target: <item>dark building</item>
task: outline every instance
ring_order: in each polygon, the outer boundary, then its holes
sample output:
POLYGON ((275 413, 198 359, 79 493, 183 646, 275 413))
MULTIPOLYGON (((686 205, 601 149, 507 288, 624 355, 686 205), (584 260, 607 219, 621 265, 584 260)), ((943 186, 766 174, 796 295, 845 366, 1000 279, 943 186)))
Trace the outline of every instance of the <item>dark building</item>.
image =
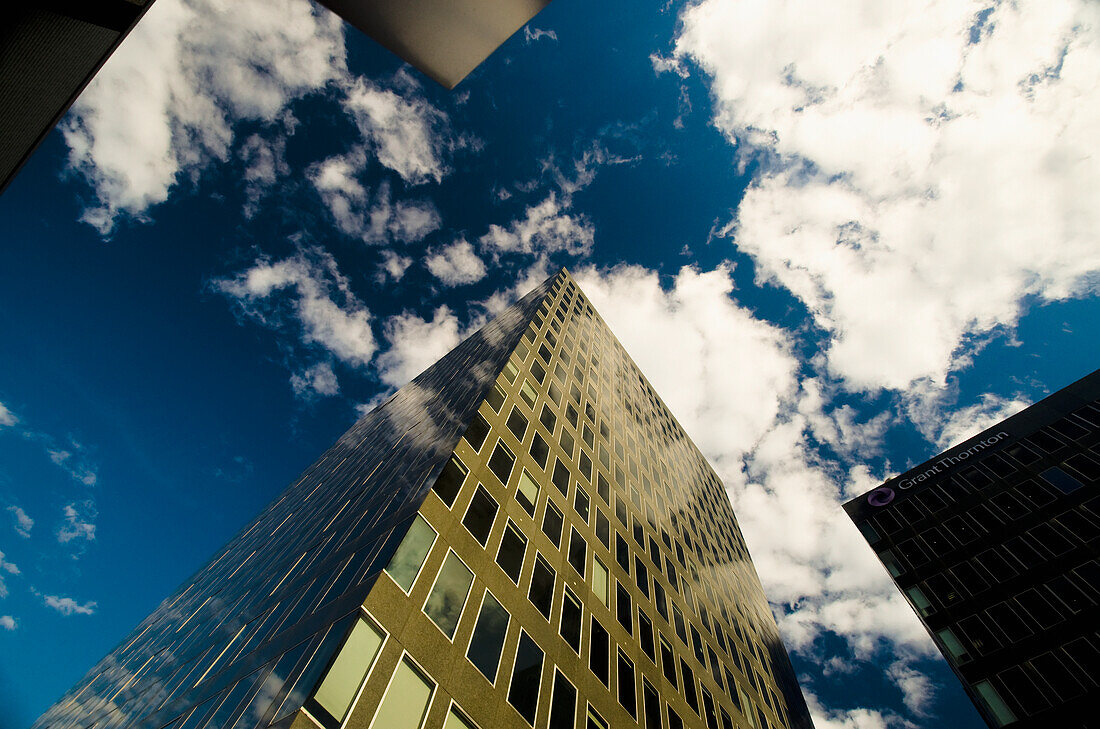
POLYGON ((152 0, 47 0, 35 3, 13 2, 0 12, 0 193, 4 190, 40 143, 63 116, 94 75, 151 4, 152 0))
POLYGON ((846 504, 845 508, 922 621, 986 721, 993 727, 1074 729, 1100 726, 1094 711, 1100 695, 1100 562, 1100 374, 1099 370, 1013 416, 846 504))
POLYGON ((480 330, 360 421, 261 514, 102 660, 34 726, 51 729, 137 727, 181 729, 267 727, 385 729, 603 729, 633 726, 704 729, 809 729, 813 725, 722 484, 564 269, 480 330))

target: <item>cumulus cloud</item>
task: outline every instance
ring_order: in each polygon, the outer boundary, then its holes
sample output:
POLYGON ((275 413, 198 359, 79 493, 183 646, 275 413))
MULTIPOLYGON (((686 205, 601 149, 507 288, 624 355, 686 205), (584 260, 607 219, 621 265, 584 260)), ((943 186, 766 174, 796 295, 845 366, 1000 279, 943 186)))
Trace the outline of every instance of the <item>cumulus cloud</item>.
MULTIPOLYGON (((990 393, 982 394, 980 401, 970 406, 952 410, 944 420, 939 422, 934 440, 938 450, 943 451, 1000 422, 1027 407, 1030 403, 1019 398, 1004 398, 990 393)), ((926 424, 925 433, 935 432, 926 424)))
POLYGON ((9 590, 6 583, 4 573, 11 575, 20 575, 21 572, 17 565, 6 560, 3 552, 0 552, 0 598, 5 598, 9 595, 9 590))
POLYGON ((96 531, 95 520, 98 514, 93 501, 89 500, 70 503, 63 508, 63 521, 57 532, 57 538, 60 543, 65 544, 77 539, 87 542, 95 541, 96 531))
POLYGON ((430 252, 425 261, 425 265, 432 274, 445 285, 450 287, 477 282, 486 276, 486 268, 483 262, 477 255, 472 245, 464 239, 459 239, 437 251, 430 252))
POLYGON ((316 395, 323 396, 333 396, 339 392, 339 384, 331 364, 327 362, 322 362, 313 365, 300 372, 293 373, 290 380, 294 393, 300 397, 308 398, 316 395))
POLYGON ((0 403, 0 427, 11 427, 18 423, 18 419, 10 409, 2 403, 0 403))
POLYGON ((243 213, 249 218, 255 215, 259 208, 260 202, 277 180, 289 173, 289 166, 285 160, 286 148, 286 137, 280 133, 267 139, 259 134, 252 134, 242 143, 237 155, 244 164, 243 180, 246 200, 243 213))
POLYGON ((35 522, 21 507, 15 505, 7 506, 7 511, 12 514, 15 530, 21 537, 29 538, 35 522))
POLYGON ((43 595, 43 601, 46 606, 55 610, 65 616, 70 616, 75 614, 84 615, 90 615, 94 614, 98 605, 96 601, 88 601, 82 604, 78 602, 70 597, 64 597, 53 595, 43 595))
POLYGON ((69 149, 69 165, 90 183, 94 196, 81 218, 107 236, 122 217, 145 220, 151 207, 167 200, 170 189, 182 180, 195 177, 212 160, 227 160, 234 137, 233 124, 244 119, 272 123, 295 100, 346 74, 343 23, 335 14, 295 0, 184 0, 155 4, 74 104, 61 128, 69 149))
POLYGON ((452 132, 448 116, 426 100, 420 85, 411 75, 403 71, 394 78, 394 89, 360 78, 349 82, 343 104, 379 162, 399 175, 406 184, 417 185, 432 181, 439 183, 450 171, 449 159, 454 150, 473 145, 471 141, 452 132))
POLYGON ((441 218, 434 205, 427 200, 392 200, 391 186, 385 182, 381 183, 372 197, 358 178, 366 163, 366 152, 361 146, 348 153, 332 157, 311 166, 306 173, 339 229, 347 235, 371 244, 382 244, 396 242, 418 242, 441 227, 441 218))
POLYGON ((409 267, 414 262, 411 257, 401 255, 395 251, 390 249, 382 250, 382 261, 379 265, 379 273, 378 280, 380 283, 384 282, 387 276, 395 281, 400 281, 409 267))
POLYGON ((10 615, 2 615, 0 618, 0 628, 9 631, 13 631, 17 628, 18 622, 10 615))
POLYGON ((457 317, 447 306, 440 306, 434 313, 430 322, 410 312, 404 312, 389 318, 384 325, 384 335, 390 347, 378 356, 377 369, 382 382, 394 388, 401 387, 456 346, 462 338, 457 317))
POLYGON ((994 4, 935 0, 916 13, 906 2, 858 2, 836 7, 800 0, 703 0, 683 10, 674 58, 697 63, 710 77, 718 128, 762 167, 725 231, 756 263, 759 278, 785 286, 805 303, 818 326, 830 334, 825 358, 829 371, 854 389, 903 388, 922 378, 942 387, 949 372, 964 362, 967 339, 1014 325, 1028 301, 1060 300, 1095 288, 1100 262, 1095 236, 1100 214, 1091 194, 1100 184, 1100 160, 1088 153, 1100 133, 1099 54, 1100 6, 1082 0, 1030 1, 994 4))
POLYGON ((262 255, 248 268, 231 277, 212 280, 212 288, 228 297, 236 306, 240 314, 277 330, 292 330, 305 347, 318 349, 351 366, 363 366, 369 363, 377 348, 371 325, 371 315, 351 289, 349 281, 340 271, 332 255, 318 248, 302 248, 289 257, 276 261, 262 255))
POLYGON ((561 252, 574 256, 582 256, 590 253, 594 240, 594 229, 586 215, 567 212, 568 206, 562 204, 555 193, 550 193, 542 202, 527 207, 523 218, 514 220, 506 228, 494 223, 478 241, 481 248, 498 258, 502 253, 551 254, 561 252))

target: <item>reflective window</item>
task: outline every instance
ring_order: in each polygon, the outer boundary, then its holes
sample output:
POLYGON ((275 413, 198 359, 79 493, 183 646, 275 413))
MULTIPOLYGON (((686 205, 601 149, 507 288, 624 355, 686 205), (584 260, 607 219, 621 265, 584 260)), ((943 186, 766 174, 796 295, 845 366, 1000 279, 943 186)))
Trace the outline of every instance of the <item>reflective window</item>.
POLYGON ((492 472, 502 484, 507 485, 511 473, 515 462, 515 457, 505 444, 499 440, 488 463, 489 468, 492 472))
POLYGON ((506 424, 508 428, 518 441, 522 443, 528 426, 528 420, 517 407, 513 407, 506 424))
POLYGON ((659 635, 659 640, 661 655, 661 664, 663 673, 666 679, 672 684, 673 688, 678 690, 678 684, 674 654, 672 645, 663 635, 659 635))
POLYGON ((563 495, 568 496, 570 476, 568 468, 563 460, 557 460, 553 472, 552 481, 557 488, 563 495))
POLYGON ((624 538, 622 534, 616 533, 615 544, 615 553, 616 561, 623 570, 629 575, 630 573, 630 549, 628 541, 624 538))
POLYGON ((570 541, 568 555, 568 560, 570 564, 578 573, 583 578, 585 577, 587 560, 587 543, 575 528, 571 528, 570 541))
POLYGON ((1016 716, 1003 700, 989 681, 981 681, 973 685, 975 690, 981 698, 987 709, 999 726, 1003 726, 1016 720, 1016 716))
POLYGON ((490 425, 478 411, 474 416, 463 437, 474 451, 480 451, 490 431, 490 425))
POLYGON ((696 714, 700 713, 696 686, 693 672, 686 662, 682 658, 679 660, 680 668, 680 672, 683 679, 683 688, 685 698, 689 706, 696 714))
POLYGON ((642 681, 643 689, 643 709, 645 729, 663 729, 663 725, 661 713, 661 704, 658 692, 643 675, 642 681))
POLYGON ((926 616, 935 610, 931 603, 919 587, 914 586, 907 589, 906 593, 911 602, 921 615, 926 616))
POLYGON ((482 601, 479 615, 466 654, 468 659, 491 683, 495 683, 496 676, 510 618, 509 614, 491 593, 486 591, 482 601))
MULTIPOLYGON (((523 385, 521 386, 520 393, 521 398, 529 407, 533 407, 537 398, 537 394, 535 390, 528 381, 524 381, 523 385)), ((541 383, 545 376, 545 370, 537 363, 533 363, 532 372, 536 380, 541 383)))
POLYGON ((424 606, 424 611, 448 638, 453 638, 456 629, 472 583, 473 575, 469 568, 462 562, 454 552, 450 551, 447 556, 424 606))
POLYGON ((385 571, 404 592, 409 592, 426 558, 435 539, 436 533, 426 521, 418 514, 390 561, 385 571))
POLYGON ((462 523, 476 540, 483 546, 486 544, 498 510, 498 504, 483 486, 479 485, 468 507, 462 523))
POLYGON ((552 609, 553 598, 555 583, 555 572, 541 554, 537 554, 535 562, 528 597, 538 611, 549 621, 552 609))
POLYGON ((638 613, 640 646, 645 654, 652 661, 656 663, 655 647, 653 636, 653 626, 648 616, 639 608, 638 613))
POLYGON ((516 500, 525 511, 533 517, 534 515, 539 493, 539 486, 535 480, 529 474, 526 469, 523 469, 520 477, 515 496, 516 500))
POLYGON ((617 653, 617 694, 620 705, 624 707, 632 717, 637 718, 637 701, 634 665, 620 648, 617 653))
POLYGON ((1072 493, 1083 486, 1081 482, 1071 476, 1059 467, 1052 467, 1043 471, 1040 475, 1044 480, 1064 494, 1072 493))
POLYGON ((560 635, 573 650, 579 654, 581 645, 582 613, 582 606, 580 601, 568 587, 564 588, 562 612, 559 630, 560 635))
POLYGON ((548 405, 544 405, 541 411, 539 420, 551 435, 553 435, 556 424, 556 417, 552 409, 548 405))
POLYGON ((597 537, 604 546, 606 548, 610 549, 610 526, 608 518, 601 510, 597 508, 595 514, 595 529, 597 537))
POLYGON ((448 507, 452 506, 468 471, 457 457, 452 456, 442 471, 433 488, 435 492, 448 507))
POLYGON ((539 695, 544 654, 542 650, 522 629, 513 669, 508 695, 508 701, 529 724, 534 725, 539 695))
POLYGON ((559 670, 555 670, 548 729, 574 729, 575 721, 577 694, 576 689, 559 670))
POLYGON ((609 576, 607 568, 602 563, 599 559, 593 556, 593 565, 592 588, 595 595, 604 606, 609 606, 609 576))
POLYGON ((575 493, 574 504, 574 509, 584 522, 587 523, 589 519, 589 506, 590 502, 588 494, 578 485, 575 493))
POLYGON ((609 725, 596 711, 589 703, 587 711, 587 715, 585 729, 609 729, 609 725))
POLYGON ((650 595, 648 570, 643 561, 637 554, 634 558, 635 574, 635 580, 636 584, 643 595, 648 598, 650 595))
POLYGON ((533 437, 530 449, 530 453, 532 457, 539 466, 545 470, 548 459, 549 453, 549 446, 537 431, 533 437))
POLYGON ((505 401, 506 397, 505 393, 498 384, 494 384, 493 388, 490 392, 486 399, 486 401, 495 412, 499 413, 505 401))
POLYGON ((617 582, 616 585, 616 616, 618 621, 629 635, 633 635, 633 612, 631 598, 629 592, 622 584, 617 582))
POLYGON ((453 704, 452 704, 442 729, 477 729, 476 725, 470 720, 453 704))
POLYGON ((609 656, 610 650, 608 633, 593 615, 590 626, 589 667, 593 673, 605 686, 609 686, 609 656))
POLYGON ((950 656, 958 662, 964 662, 969 659, 969 654, 951 628, 945 628, 936 632, 936 636, 940 641, 950 656))
POLYGON ((384 634, 369 621, 361 617, 353 627, 340 651, 317 688, 307 707, 312 715, 327 727, 338 727, 346 716, 383 642, 384 634))
POLYGON ((544 533, 556 547, 560 548, 563 526, 564 522, 562 513, 556 507, 548 498, 543 520, 542 529, 544 533))
POLYGON ((715 706, 712 696, 706 687, 701 687, 703 710, 703 715, 706 723, 707 729, 720 729, 715 706))
POLYGON ((421 729, 435 686, 406 656, 397 666, 386 692, 379 705, 371 724, 372 729, 421 729))
POLYGON ((518 584, 527 544, 527 539, 513 523, 509 521, 502 537, 496 558, 497 563, 514 583, 518 584))

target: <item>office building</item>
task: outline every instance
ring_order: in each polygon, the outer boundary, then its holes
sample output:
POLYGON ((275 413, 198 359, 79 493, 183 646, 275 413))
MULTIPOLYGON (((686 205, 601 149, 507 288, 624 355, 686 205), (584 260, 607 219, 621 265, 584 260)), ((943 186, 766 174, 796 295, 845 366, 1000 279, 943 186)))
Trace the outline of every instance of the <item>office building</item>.
POLYGON ((361 420, 40 719, 35 727, 57 729, 135 727, 183 729, 260 727, 410 729, 531 728, 808 729, 813 725, 721 482, 564 269, 516 303, 361 420))
POLYGON ((1100 490, 1100 377, 1100 370, 844 505, 846 509, 917 614, 990 727, 1081 729, 1100 725, 1094 714, 1100 691, 1100 490))

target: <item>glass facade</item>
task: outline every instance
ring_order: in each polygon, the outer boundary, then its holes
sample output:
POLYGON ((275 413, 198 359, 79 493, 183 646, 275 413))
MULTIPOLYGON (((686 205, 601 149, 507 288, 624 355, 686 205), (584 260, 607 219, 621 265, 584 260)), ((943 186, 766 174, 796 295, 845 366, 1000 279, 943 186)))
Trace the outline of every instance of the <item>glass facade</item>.
POLYGON ((1012 417, 846 504, 845 508, 933 638, 991 727, 1086 727, 1094 724, 1091 714, 1100 694, 1100 423, 1100 374, 1099 370, 1012 417))
POLYGON ((564 269, 367 416, 260 517, 38 722, 41 727, 129 726, 170 727, 450 727, 650 727, 806 729, 811 720, 722 484, 564 269), (420 410, 389 415, 397 402, 420 410))

